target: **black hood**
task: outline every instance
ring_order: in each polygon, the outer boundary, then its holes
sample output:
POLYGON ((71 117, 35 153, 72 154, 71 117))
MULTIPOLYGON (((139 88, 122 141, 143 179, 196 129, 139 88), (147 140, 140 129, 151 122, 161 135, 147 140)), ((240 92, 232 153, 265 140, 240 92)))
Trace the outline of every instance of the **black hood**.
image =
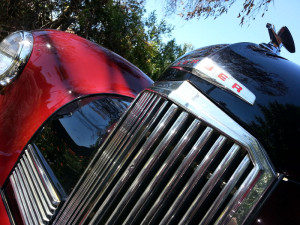
POLYGON ((298 139, 300 141, 300 66, 283 58, 278 56, 258 45, 250 43, 237 43, 239 44, 210 46, 205 48, 199 49, 183 56, 170 66, 160 78, 158 81, 188 80, 194 84, 197 88, 257 138, 262 143, 273 163, 277 172, 284 173, 286 176, 300 181, 300 151, 298 139), (229 90, 221 86, 200 77, 195 70, 195 64, 196 64, 207 58, 220 68, 232 76, 234 80, 241 84, 251 93, 255 96, 255 100, 251 104, 229 90))

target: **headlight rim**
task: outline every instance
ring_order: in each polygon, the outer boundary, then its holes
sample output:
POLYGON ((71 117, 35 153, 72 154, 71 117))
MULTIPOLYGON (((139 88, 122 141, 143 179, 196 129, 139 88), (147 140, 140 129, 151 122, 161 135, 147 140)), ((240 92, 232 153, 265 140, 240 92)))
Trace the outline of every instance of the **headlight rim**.
POLYGON ((33 46, 33 36, 31 32, 21 30, 12 33, 6 37, 1 41, 1 44, 4 40, 8 40, 17 34, 20 34, 21 39, 18 44, 19 44, 19 47, 12 61, 10 66, 1 74, 0 75, 0 87, 5 87, 12 83, 20 74, 23 69, 27 63, 29 59, 32 52, 33 46))

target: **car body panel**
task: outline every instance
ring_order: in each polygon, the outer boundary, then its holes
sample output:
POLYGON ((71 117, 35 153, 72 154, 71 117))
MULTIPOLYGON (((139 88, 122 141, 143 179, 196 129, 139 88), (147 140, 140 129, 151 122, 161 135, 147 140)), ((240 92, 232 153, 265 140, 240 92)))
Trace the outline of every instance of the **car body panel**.
POLYGON ((260 212, 257 216, 255 221, 254 221, 253 225, 263 225, 270 224, 274 225, 291 224, 300 224, 300 219, 299 214, 300 208, 299 204, 300 194, 300 183, 288 180, 281 180, 276 189, 272 192, 270 197, 266 201, 260 212))
POLYGON ((191 55, 188 54, 174 63, 173 66, 158 80, 189 80, 203 93, 207 96, 228 114, 257 138, 263 145, 275 166, 277 172, 283 173, 287 176, 296 180, 300 180, 300 168, 299 164, 300 152, 297 147, 300 136, 300 94, 299 90, 300 84, 300 66, 294 63, 274 54, 258 45, 250 43, 239 43, 228 45, 205 48, 193 51, 191 55), (192 70, 197 66, 193 62, 199 63, 195 59, 203 60, 206 56, 224 71, 231 75, 236 80, 247 88, 256 98, 253 105, 229 91, 205 80, 198 76, 193 74, 192 70), (207 54, 210 50, 211 54, 207 54))
POLYGON ((10 85, 5 88, 0 96, 0 108, 2 109, 0 113, 0 186, 2 186, 14 165, 24 147, 32 136, 45 120, 58 109, 67 103, 82 96, 90 95, 99 93, 114 94, 121 95, 133 98, 143 89, 152 84, 152 80, 141 71, 127 61, 116 54, 78 36, 58 31, 50 30, 33 32, 34 42, 33 51, 27 64, 18 78, 10 85))

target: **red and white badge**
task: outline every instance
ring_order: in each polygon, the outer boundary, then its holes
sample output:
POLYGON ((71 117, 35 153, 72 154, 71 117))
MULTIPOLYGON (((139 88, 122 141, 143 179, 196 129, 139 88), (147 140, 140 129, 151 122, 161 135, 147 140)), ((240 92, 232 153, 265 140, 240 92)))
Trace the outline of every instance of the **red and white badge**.
POLYGON ((238 96, 245 101, 252 105, 254 104, 256 98, 254 94, 248 89, 234 78, 231 74, 226 71, 218 66, 214 61, 208 58, 204 58, 199 62, 192 67, 201 72, 201 74, 197 73, 198 76, 203 79, 207 80, 207 81, 223 88, 233 93, 238 96))

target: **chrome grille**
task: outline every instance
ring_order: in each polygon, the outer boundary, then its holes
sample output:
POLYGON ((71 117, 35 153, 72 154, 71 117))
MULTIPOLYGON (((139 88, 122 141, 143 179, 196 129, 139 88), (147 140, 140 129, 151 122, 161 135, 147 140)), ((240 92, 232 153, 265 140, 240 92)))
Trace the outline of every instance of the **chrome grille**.
POLYGON ((243 223, 261 196, 272 182, 275 176, 258 142, 230 118, 203 96, 187 82, 174 82, 173 87, 163 84, 142 93, 131 107, 108 139, 101 148, 84 175, 70 196, 54 223, 59 224, 206 224, 227 224, 232 220, 238 224, 243 223), (190 102, 182 97, 189 94, 194 94, 187 97, 194 100, 190 102), (234 131, 227 125, 234 126, 234 131), (199 111, 199 104, 203 109, 199 111))
POLYGON ((55 190, 48 176, 45 171, 41 162, 33 147, 34 146, 29 145, 20 159, 18 164, 15 167, 9 179, 11 183, 18 205, 22 217, 25 224, 47 224, 53 216, 60 202, 60 199, 55 190))

